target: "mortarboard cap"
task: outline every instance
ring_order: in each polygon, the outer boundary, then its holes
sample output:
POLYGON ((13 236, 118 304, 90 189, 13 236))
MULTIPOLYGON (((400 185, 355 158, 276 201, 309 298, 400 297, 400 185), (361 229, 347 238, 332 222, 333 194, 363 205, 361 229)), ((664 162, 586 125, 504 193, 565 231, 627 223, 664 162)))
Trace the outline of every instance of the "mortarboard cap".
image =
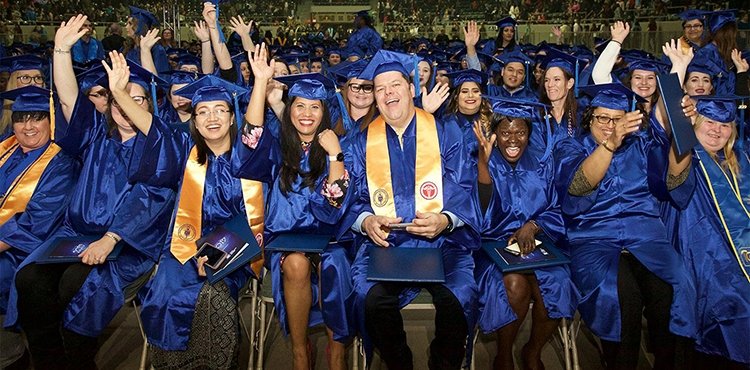
POLYGON ((174 92, 175 96, 176 95, 191 99, 193 107, 202 102, 211 101, 223 101, 236 103, 234 97, 238 98, 249 91, 248 90, 235 84, 226 81, 213 75, 205 75, 184 87, 174 92))
POLYGON ((698 20, 702 23, 706 22, 705 21, 705 16, 711 13, 705 11, 693 9, 689 9, 680 13, 679 16, 682 21, 685 22, 692 20, 698 20))
POLYGON ((700 55, 693 58, 689 64, 686 73, 689 74, 693 72, 698 72, 706 74, 712 77, 712 78, 722 72, 722 69, 716 63, 712 61, 704 55, 700 55))
POLYGON ((36 86, 27 86, 0 93, 0 98, 14 101, 11 107, 12 112, 48 112, 50 109, 50 91, 36 86))
POLYGON ((645 58, 630 56, 623 57, 628 64, 628 70, 631 72, 635 70, 644 70, 654 72, 658 74, 668 72, 668 65, 665 63, 655 59, 645 58))
POLYGON ((505 27, 514 27, 517 25, 517 21, 511 17, 506 17, 496 22, 495 24, 498 28, 498 31, 503 31, 501 30, 505 27))
POLYGON ((468 69, 455 72, 448 73, 447 75, 450 79, 452 88, 457 88, 466 82, 474 82, 478 84, 482 88, 486 85, 488 80, 488 76, 486 73, 472 69, 468 69))
POLYGON ((384 50, 379 50, 370 61, 359 76, 360 79, 369 80, 373 80, 374 77, 382 73, 393 71, 398 71, 408 78, 410 74, 416 67, 418 60, 416 56, 400 53, 384 50))
POLYGON ((185 65, 193 65, 197 66, 200 71, 202 65, 201 60, 201 59, 191 54, 184 54, 179 56, 175 59, 178 65, 178 69, 185 65))
POLYGON ((47 63, 44 59, 34 55, 19 55, 17 56, 13 56, 1 59, 0 63, 7 66, 10 73, 21 70, 35 70, 44 71, 44 68, 47 63))
POLYGON ((503 53, 498 58, 499 61, 505 65, 512 62, 516 62, 520 63, 524 65, 528 65, 533 64, 533 60, 521 52, 517 50, 512 51, 503 53))
POLYGON ((176 85, 180 85, 189 84, 194 82, 203 76, 202 74, 191 72, 177 70, 161 74, 168 79, 169 86, 176 85))
POLYGON ((643 102, 645 100, 620 83, 611 83, 607 84, 590 85, 581 87, 582 90, 592 98, 589 106, 596 107, 600 107, 628 112, 634 110, 635 102, 643 102))
POLYGON ((580 62, 576 57, 562 52, 554 48, 550 48, 545 58, 542 62, 542 68, 546 70, 552 68, 557 67, 568 73, 569 75, 574 76, 576 75, 576 67, 577 63, 580 67, 580 62))
POLYGON ((709 26, 711 34, 715 34, 720 28, 729 23, 736 22, 735 10, 723 10, 710 13, 709 18, 709 26))
POLYGON ((155 15, 147 10, 132 6, 129 6, 131 17, 137 20, 138 26, 137 24, 136 34, 141 35, 145 35, 145 33, 153 27, 159 25, 159 22, 155 15))
POLYGON ((89 90, 95 86, 99 85, 99 80, 106 77, 106 72, 103 66, 100 61, 99 64, 88 69, 83 72, 78 74, 76 77, 81 91, 85 92, 89 90))
POLYGON ((288 86, 288 97, 300 97, 312 100, 320 100, 324 101, 335 91, 336 87, 334 82, 320 73, 307 73, 301 74, 275 77, 276 80, 283 83, 288 86))
POLYGON ((504 115, 508 117, 519 118, 532 119, 540 108, 547 109, 546 105, 537 101, 514 98, 508 98, 493 96, 488 96, 487 98, 491 104, 493 112, 504 115))
POLYGON ((368 61, 364 59, 361 59, 354 62, 343 62, 335 66, 328 69, 329 73, 333 74, 337 79, 340 85, 345 84, 349 79, 358 77, 364 69, 368 63, 368 61))
POLYGON ((696 109, 698 113, 714 121, 722 123, 736 123, 736 118, 737 106, 736 101, 742 97, 731 95, 726 96, 696 96, 696 109))

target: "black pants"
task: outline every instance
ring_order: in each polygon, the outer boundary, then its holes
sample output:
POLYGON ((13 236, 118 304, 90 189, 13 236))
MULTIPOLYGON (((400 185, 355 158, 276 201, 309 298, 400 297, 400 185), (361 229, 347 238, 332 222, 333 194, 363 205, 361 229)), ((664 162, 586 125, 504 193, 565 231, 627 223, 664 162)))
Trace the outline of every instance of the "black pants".
MULTIPOLYGON (((412 353, 407 344, 402 318, 399 307, 399 295, 405 288, 415 286, 401 283, 378 283, 371 288, 367 295, 365 302, 365 324, 369 335, 383 360, 390 370, 413 369, 412 353)), ((460 369, 465 355, 465 346, 468 333, 468 329, 463 310, 459 301, 448 288, 441 284, 426 284, 420 286, 428 290, 432 296, 433 302, 436 309, 435 326, 435 337, 430 346, 429 369, 460 369)))
POLYGON ((94 360, 98 347, 97 338, 78 334, 62 327, 62 318, 64 310, 80 289, 93 267, 79 263, 72 264, 29 264, 17 272, 16 283, 18 298, 19 322, 26 335, 35 369, 96 369, 94 360))
POLYGON ((619 302, 621 314, 621 342, 614 342, 601 340, 604 358, 608 369, 636 369, 639 357, 642 323, 642 315, 646 317, 648 325, 648 336, 649 352, 653 353, 655 357, 654 369, 674 369, 676 345, 679 337, 669 331, 670 314, 673 295, 672 286, 665 282, 650 271, 631 254, 625 253, 620 256, 617 279, 619 302))

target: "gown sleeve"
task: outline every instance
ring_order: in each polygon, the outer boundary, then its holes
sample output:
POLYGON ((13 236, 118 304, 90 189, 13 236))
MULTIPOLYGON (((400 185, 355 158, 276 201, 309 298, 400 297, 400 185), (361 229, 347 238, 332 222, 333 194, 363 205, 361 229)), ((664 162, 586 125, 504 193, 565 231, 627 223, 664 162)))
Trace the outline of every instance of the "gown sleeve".
POLYGON ((185 164, 192 146, 192 142, 188 133, 171 129, 166 123, 156 116, 152 116, 152 124, 148 134, 137 133, 130 162, 128 178, 130 182, 139 182, 158 187, 167 187, 176 190, 184 172, 185 164))

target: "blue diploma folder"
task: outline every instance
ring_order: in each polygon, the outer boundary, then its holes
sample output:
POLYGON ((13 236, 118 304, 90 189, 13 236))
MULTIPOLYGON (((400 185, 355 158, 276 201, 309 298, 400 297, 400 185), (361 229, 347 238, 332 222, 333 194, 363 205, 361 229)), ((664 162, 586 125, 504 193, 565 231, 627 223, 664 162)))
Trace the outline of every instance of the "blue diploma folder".
POLYGON ((445 282, 445 276, 443 263, 442 250, 438 248, 410 248, 370 246, 368 250, 369 257, 368 262, 368 280, 377 281, 416 282, 440 283, 445 282))
POLYGON ((251 261, 260 256, 261 252, 260 248, 248 224, 247 219, 245 214, 239 214, 196 242, 198 249, 205 244, 209 244, 216 248, 225 252, 229 255, 217 270, 206 267, 207 279, 212 284, 221 280, 232 272, 250 263, 251 261))
POLYGON ((560 250, 553 246, 549 241, 542 239, 542 244, 536 247, 536 249, 527 255, 515 255, 505 250, 507 246, 507 240, 482 240, 482 248, 503 273, 526 270, 532 270, 538 268, 566 264, 570 263, 569 258, 563 254, 560 250))
MULTIPOLYGON (((102 238, 104 236, 87 235, 82 236, 64 237, 58 237, 51 243, 50 247, 41 257, 36 263, 40 264, 69 263, 81 262, 81 257, 77 256, 81 253, 93 242, 102 238)), ((122 241, 117 243, 106 259, 108 261, 116 260, 122 249, 124 244, 122 241)))
POLYGON ((320 253, 324 251, 332 238, 332 235, 318 234, 288 233, 276 235, 276 237, 264 248, 268 251, 287 252, 320 253))
POLYGON ((675 72, 674 74, 661 74, 657 76, 657 79, 660 98, 664 103, 666 110, 666 116, 671 129, 678 155, 691 151, 698 142, 690 119, 685 116, 682 110, 681 101, 684 95, 681 85, 680 85, 678 76, 675 72))

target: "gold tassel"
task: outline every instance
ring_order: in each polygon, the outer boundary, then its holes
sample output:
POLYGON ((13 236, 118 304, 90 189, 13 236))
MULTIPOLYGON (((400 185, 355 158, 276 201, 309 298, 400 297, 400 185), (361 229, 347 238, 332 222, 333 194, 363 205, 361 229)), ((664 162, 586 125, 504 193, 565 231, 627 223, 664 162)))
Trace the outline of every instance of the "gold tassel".
POLYGON ((49 101, 50 109, 49 113, 50 113, 49 117, 50 123, 50 138, 53 142, 55 138, 55 108, 53 95, 53 91, 54 90, 50 89, 50 94, 49 101))

